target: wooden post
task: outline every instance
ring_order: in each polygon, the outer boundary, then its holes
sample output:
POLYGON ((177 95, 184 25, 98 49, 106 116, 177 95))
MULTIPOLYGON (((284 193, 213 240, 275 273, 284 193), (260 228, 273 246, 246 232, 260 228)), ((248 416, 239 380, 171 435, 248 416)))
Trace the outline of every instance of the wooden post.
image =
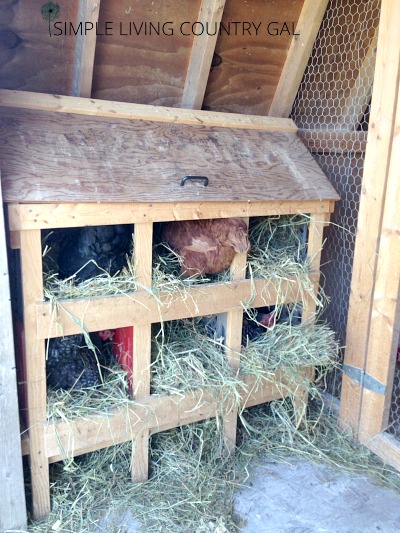
POLYGON ((295 32, 299 36, 293 36, 288 52, 287 56, 268 114, 269 116, 282 117, 288 117, 290 113, 299 87, 310 57, 314 43, 316 38, 324 16, 328 2, 328 0, 305 0, 303 6, 296 28, 295 32))
MULTIPOLYGON (((1 319, 0 368, 0 483, 3 488, 0 500, 0 531, 21 529, 25 529, 27 520, 26 513, 20 432, 17 393, 12 320, 10 298, 6 243, 3 211, 1 202, 0 221, 0 315, 1 319)), ((0 179, 0 199, 2 198, 0 179)))
POLYGON ((31 480, 33 515, 34 519, 41 519, 48 515, 50 510, 49 468, 44 446, 44 431, 46 420, 46 395, 47 391, 46 382, 45 343, 37 338, 36 309, 36 304, 43 299, 41 230, 23 230, 21 234, 21 260, 23 292, 25 350, 29 427, 31 480))
MULTIPOLYGON (((151 323, 143 325, 134 326, 133 356, 132 388, 135 400, 139 400, 142 398, 150 395, 150 379, 151 375, 150 371, 151 357, 151 323)), ((134 245, 135 271, 138 283, 145 287, 151 288, 152 282, 152 255, 153 223, 141 223, 134 226, 134 245)), ((148 452, 149 430, 145 428, 135 440, 133 446, 131 470, 131 474, 133 482, 142 482, 148 480, 148 452)))
POLYGON ((365 372, 363 396, 361 408, 359 435, 360 440, 364 441, 386 429, 389 419, 395 366, 400 327, 399 304, 400 274, 400 189, 399 185, 400 167, 400 87, 397 102, 397 110, 394 125, 394 134, 391 153, 379 246, 371 313, 365 372))
MULTIPOLYGON (((240 353, 242 341, 243 313, 242 309, 228 311, 226 314, 226 335, 225 339, 226 353, 230 365, 234 370, 238 370, 240 365, 240 353)), ((223 419, 225 444, 229 453, 234 453, 236 445, 237 421, 237 407, 233 405, 228 405, 224 415, 224 421, 223 419)), ((247 261, 247 253, 237 253, 232 261, 230 269, 230 276, 231 280, 238 280, 245 279, 246 275, 247 261)), ((249 219, 245 218, 247 225, 249 224, 249 219)))
MULTIPOLYGON (((400 12, 397 0, 382 0, 377 50, 375 77, 364 171, 354 258, 348 321, 342 390, 340 419, 343 426, 358 435, 363 397, 363 385, 367 362, 368 346, 373 308, 374 291, 377 274, 380 238, 393 136, 395 124, 394 118, 397 104, 400 69, 399 65, 400 49, 400 12)), ((394 190, 388 190, 388 194, 395 194, 394 190)), ((380 358, 379 353, 375 353, 373 357, 380 358)), ((389 357, 386 352, 383 358, 389 357)))
MULTIPOLYGON (((324 213, 322 214, 311 214, 309 224, 308 237, 307 254, 310 261, 310 268, 314 281, 314 296, 317 296, 319 285, 319 274, 321 255, 323 243, 323 231, 328 215, 324 213)), ((298 426, 305 418, 308 401, 308 391, 299 388, 294 400, 294 404, 296 423, 298 426)), ((315 301, 311 295, 308 295, 303 303, 302 323, 310 323, 314 322, 316 316, 317 306, 315 301)), ((314 372, 311 368, 308 374, 310 379, 313 379, 314 372)))
MULTIPOLYGON (((201 109, 205 93, 218 33, 212 36, 204 35, 194 36, 191 54, 184 87, 181 105, 182 108, 201 109)), ((218 26, 221 20, 225 4, 225 0, 202 0, 200 10, 197 21, 211 24, 212 28, 215 22, 218 26)))
MULTIPOLYGON (((72 88, 71 92, 73 96, 78 96, 90 98, 91 94, 96 44, 96 30, 93 29, 85 35, 78 34, 75 39, 74 63, 73 68, 72 88)), ((100 8, 100 0, 80 0, 78 10, 78 22, 84 22, 92 23, 95 28, 98 21, 100 8)))

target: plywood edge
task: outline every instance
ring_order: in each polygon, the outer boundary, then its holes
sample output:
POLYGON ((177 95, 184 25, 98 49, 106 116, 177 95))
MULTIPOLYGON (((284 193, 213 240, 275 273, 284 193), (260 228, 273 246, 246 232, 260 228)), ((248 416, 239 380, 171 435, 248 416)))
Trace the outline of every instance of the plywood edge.
POLYGON ((270 131, 297 132, 297 127, 291 119, 239 114, 191 110, 159 106, 108 101, 85 98, 10 90, 2 89, 0 93, 0 106, 14 108, 65 113, 112 118, 116 120, 121 119, 140 120, 180 124, 263 130, 270 131))

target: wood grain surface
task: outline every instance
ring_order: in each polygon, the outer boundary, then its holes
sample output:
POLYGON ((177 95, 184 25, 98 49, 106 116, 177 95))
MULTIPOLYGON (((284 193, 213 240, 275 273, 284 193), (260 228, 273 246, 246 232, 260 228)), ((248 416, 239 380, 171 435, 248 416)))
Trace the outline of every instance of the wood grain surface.
POLYGON ((314 160, 295 133, 277 132, 157 123, 146 121, 113 120, 108 118, 90 117, 25 110, 4 109, 0 110, 0 163, 5 201, 50 202, 106 202, 149 201, 153 202, 194 201, 271 201, 336 199, 337 195, 314 160), (207 176, 210 181, 207 188, 201 182, 190 182, 183 186, 179 185, 185 175, 207 176))
MULTIPOLYGON (((19 1, 13 0, 3 0, 0 5, 0 88, 63 94, 70 94, 75 37, 67 35, 58 36, 49 34, 48 22, 43 19, 41 13, 41 8, 46 2, 42 0, 19 1)), ((76 22, 78 1, 69 0, 57 0, 60 10, 60 20, 76 22)))
POLYGON ((288 24, 289 30, 292 34, 292 23, 296 26, 303 4, 303 0, 254 0, 247 2, 240 0, 227 0, 225 6, 222 22, 226 24, 231 21, 250 21, 257 25, 262 22, 258 35, 255 34, 254 26, 251 36, 248 32, 240 30, 238 35, 224 33, 217 39, 216 51, 222 62, 211 69, 204 102, 208 109, 215 111, 236 112, 250 114, 265 114, 269 108, 275 93, 293 36, 284 30, 281 35, 269 35, 267 29, 270 22, 278 21, 269 28, 271 34, 276 28, 280 34, 284 21, 288 24))

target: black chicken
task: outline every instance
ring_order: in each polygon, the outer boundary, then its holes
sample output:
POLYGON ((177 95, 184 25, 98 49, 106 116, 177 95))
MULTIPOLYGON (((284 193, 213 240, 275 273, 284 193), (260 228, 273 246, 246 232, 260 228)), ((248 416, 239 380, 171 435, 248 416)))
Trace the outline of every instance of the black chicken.
POLYGON ((113 357, 110 344, 108 341, 112 339, 114 333, 112 329, 103 331, 89 335, 96 351, 96 355, 86 344, 83 334, 73 335, 62 338, 50 339, 48 346, 48 352, 46 365, 47 381, 47 385, 54 389, 68 389, 73 388, 77 389, 91 387, 99 384, 102 382, 99 370, 99 364, 102 376, 113 363, 113 357))
POLYGON ((59 273, 61 278, 67 278, 77 273, 76 278, 81 281, 92 278, 106 271, 111 275, 122 269, 126 262, 126 256, 130 253, 133 225, 110 225, 108 226, 91 226, 71 229, 63 234, 63 239, 59 242, 58 265, 59 273))

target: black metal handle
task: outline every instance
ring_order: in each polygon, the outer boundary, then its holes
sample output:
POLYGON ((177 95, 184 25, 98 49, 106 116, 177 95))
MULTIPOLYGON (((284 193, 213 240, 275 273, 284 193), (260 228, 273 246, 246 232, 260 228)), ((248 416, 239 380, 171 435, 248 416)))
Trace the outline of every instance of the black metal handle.
POLYGON ((204 176, 195 176, 197 175, 192 176, 188 175, 189 176, 186 176, 181 180, 180 185, 183 186, 185 185, 186 181, 203 181, 204 183, 204 187, 208 186, 209 182, 209 181, 208 177, 204 176))

